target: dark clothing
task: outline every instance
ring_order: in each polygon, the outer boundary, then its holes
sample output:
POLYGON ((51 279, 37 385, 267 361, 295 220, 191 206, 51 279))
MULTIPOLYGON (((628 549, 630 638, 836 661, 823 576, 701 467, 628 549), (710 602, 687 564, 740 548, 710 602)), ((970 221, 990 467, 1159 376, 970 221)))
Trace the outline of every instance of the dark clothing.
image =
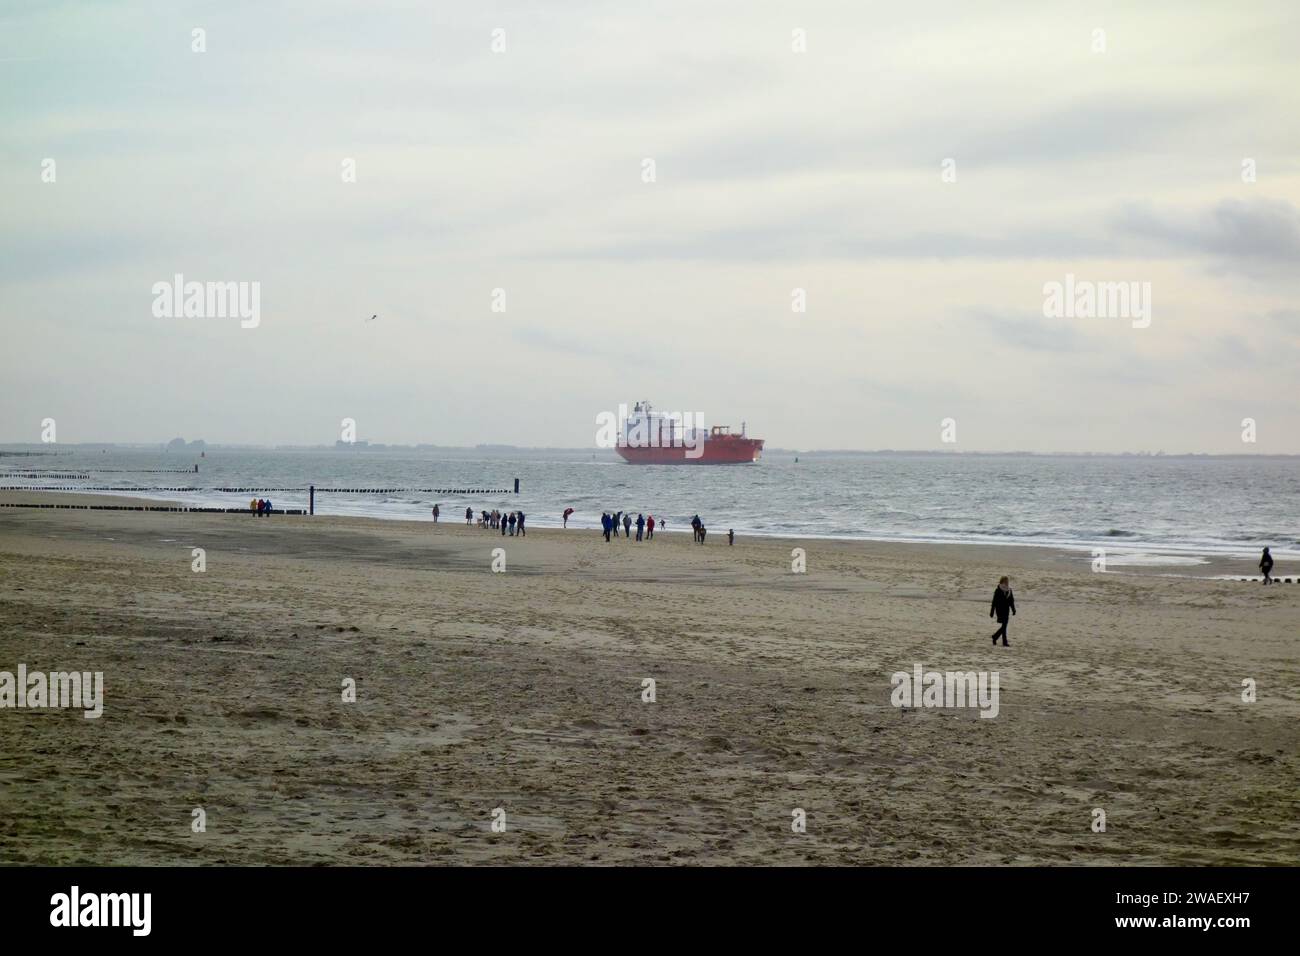
POLYGON ((1016 613, 1013 591, 1009 589, 1005 591, 999 586, 994 593, 989 616, 995 616, 999 622, 1004 624, 1009 620, 1009 616, 1016 613))
POLYGON ((519 511, 517 520, 518 534, 522 536, 526 536, 525 525, 525 514, 519 511))
POLYGON ((1002 640, 1003 646, 1009 646, 1007 639, 1007 634, 1006 630, 1008 621, 1002 620, 1000 629, 992 635, 992 643, 995 644, 1000 636, 1002 640))

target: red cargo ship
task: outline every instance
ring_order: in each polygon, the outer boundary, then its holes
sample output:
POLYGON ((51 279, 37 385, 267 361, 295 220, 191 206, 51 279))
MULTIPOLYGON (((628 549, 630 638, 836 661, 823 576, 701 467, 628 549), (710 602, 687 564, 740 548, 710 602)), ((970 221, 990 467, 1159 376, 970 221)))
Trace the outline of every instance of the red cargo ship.
POLYGON ((677 416, 654 414, 648 402, 638 402, 626 422, 616 448, 619 455, 631 464, 734 464, 753 463, 761 457, 764 440, 746 437, 744 422, 739 436, 731 434, 730 426, 714 426, 706 430, 702 427, 690 427, 689 415, 684 422, 677 416))

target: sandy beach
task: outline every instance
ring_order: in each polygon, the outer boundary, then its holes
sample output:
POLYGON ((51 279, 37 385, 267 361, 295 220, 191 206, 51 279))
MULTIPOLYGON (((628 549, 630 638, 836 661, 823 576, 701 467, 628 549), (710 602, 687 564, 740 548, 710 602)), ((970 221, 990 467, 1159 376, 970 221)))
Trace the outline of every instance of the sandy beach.
MULTIPOLYGON (((30 864, 1300 864, 1300 589, 1143 572, 1094 574, 1081 556, 1036 549, 739 539, 733 548, 716 529, 702 548, 682 533, 607 543, 594 531, 531 530, 525 539, 444 522, 0 508, 0 671, 103 671, 104 716, 87 720, 79 710, 0 709, 0 862, 30 864), (994 720, 971 708, 901 708, 891 705, 891 673, 927 669, 999 673, 1001 705, 994 720), (1000 574, 1010 574, 1018 607, 1007 649, 990 645, 989 598, 1000 574), (792 547, 805 549, 807 573, 792 573, 792 547), (204 548, 206 571, 192 570, 192 548, 204 548), (806 833, 792 832, 793 810, 806 812, 806 833), (492 572, 494 548, 505 549, 505 573, 492 572), (1243 680, 1256 682, 1257 700, 1243 702, 1243 680), (344 680, 355 680, 356 702, 342 701, 344 680), (206 814, 206 832, 190 827, 196 807, 206 814), (506 832, 492 831, 495 809, 505 810, 506 832), (1093 832, 1096 808, 1105 810, 1106 832, 1093 832), (642 701, 644 680, 654 680, 655 702, 642 701)), ((78 503, 76 496, 13 494, 0 500, 78 503)), ((1200 574, 1254 571, 1248 564, 1197 570, 1200 574)))

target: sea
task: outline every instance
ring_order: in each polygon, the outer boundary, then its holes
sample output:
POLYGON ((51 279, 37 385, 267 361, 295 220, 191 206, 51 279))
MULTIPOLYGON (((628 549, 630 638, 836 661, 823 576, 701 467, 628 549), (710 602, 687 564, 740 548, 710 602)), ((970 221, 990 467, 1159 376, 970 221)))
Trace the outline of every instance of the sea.
POLYGON ((671 532, 685 530, 694 514, 716 535, 857 539, 886 541, 1038 545, 1088 552, 1105 548, 1108 566, 1196 564, 1211 556, 1253 557, 1267 544, 1278 557, 1300 555, 1300 457, 1075 456, 896 453, 766 453, 759 463, 729 466, 631 465, 609 451, 480 449, 376 450, 361 449, 153 448, 109 446, 46 446, 42 455, 0 454, 0 486, 108 491, 195 506, 246 507, 251 496, 270 497, 276 508, 307 508, 309 486, 316 485, 316 513, 428 522, 436 502, 443 521, 463 521, 465 508, 525 511, 530 527, 559 527, 565 507, 574 509, 569 527, 598 529, 602 511, 651 514, 671 532))

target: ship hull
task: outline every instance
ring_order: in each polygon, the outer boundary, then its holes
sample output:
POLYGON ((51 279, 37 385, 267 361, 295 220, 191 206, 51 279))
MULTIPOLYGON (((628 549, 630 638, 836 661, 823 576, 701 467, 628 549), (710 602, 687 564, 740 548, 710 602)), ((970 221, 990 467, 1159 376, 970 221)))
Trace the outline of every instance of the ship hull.
POLYGON ((716 438, 703 441, 700 447, 693 449, 681 447, 638 447, 619 445, 615 449, 625 461, 634 464, 709 465, 726 464, 750 464, 760 459, 764 442, 760 439, 738 438, 716 438))

